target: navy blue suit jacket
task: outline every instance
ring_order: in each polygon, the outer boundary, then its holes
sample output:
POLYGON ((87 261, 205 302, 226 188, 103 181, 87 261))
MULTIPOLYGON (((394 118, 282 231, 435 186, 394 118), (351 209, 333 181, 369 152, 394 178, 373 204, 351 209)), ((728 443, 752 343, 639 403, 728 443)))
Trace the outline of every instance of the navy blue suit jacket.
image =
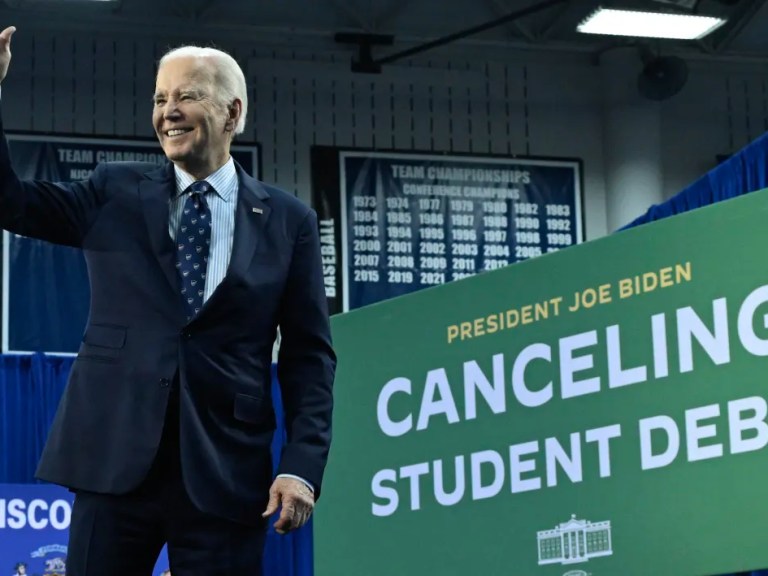
POLYGON ((278 325, 282 334, 277 371, 286 414, 287 440, 277 472, 298 475, 312 483, 319 498, 331 435, 332 389, 336 360, 332 348, 323 283, 316 214, 293 196, 260 183, 237 168, 240 183, 232 255, 227 275, 193 321, 186 323, 175 264, 175 247, 168 233, 169 198, 176 188, 173 167, 136 163, 101 163, 88 181, 65 183, 20 181, 12 169, 5 137, 0 141, 0 225, 11 232, 83 249, 88 266, 91 288, 90 313, 81 346, 39 465, 37 477, 78 490, 121 495, 137 487, 147 475, 159 445, 172 381, 179 376, 181 463, 187 490, 198 507, 213 514, 249 523, 257 521, 265 507, 272 478, 270 445, 275 422, 271 399, 270 372, 273 345, 278 325))

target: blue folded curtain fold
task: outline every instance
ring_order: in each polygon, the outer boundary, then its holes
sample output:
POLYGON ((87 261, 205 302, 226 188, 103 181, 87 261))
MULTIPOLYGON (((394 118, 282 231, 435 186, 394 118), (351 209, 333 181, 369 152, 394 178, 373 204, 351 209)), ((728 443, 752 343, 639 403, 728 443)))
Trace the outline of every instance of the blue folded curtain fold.
POLYGON ((744 148, 727 159, 665 202, 651 206, 646 212, 622 228, 625 229, 664 218, 751 192, 768 188, 768 133, 760 137, 744 148))

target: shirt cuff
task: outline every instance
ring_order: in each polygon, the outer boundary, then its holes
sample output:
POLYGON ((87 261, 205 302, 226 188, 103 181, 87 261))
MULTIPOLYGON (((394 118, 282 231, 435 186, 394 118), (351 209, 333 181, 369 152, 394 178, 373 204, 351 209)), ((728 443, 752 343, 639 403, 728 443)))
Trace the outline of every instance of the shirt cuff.
POLYGON ((314 488, 312 484, 303 478, 300 477, 295 475, 289 474, 280 474, 276 477, 279 478, 290 478, 301 481, 303 483, 314 493, 314 488))

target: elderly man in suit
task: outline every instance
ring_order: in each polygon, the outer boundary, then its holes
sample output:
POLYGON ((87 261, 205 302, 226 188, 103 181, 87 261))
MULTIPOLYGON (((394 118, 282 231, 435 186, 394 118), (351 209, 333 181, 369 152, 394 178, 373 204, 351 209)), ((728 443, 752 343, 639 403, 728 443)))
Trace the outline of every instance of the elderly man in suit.
MULTIPOLYGON (((247 110, 247 90, 242 70, 228 54, 208 48, 184 47, 167 53, 159 63, 152 124, 169 162, 161 167, 139 163, 101 163, 86 182, 60 183, 21 181, 13 171, 5 138, 0 138, 0 226, 12 232, 83 249, 91 282, 91 310, 82 343, 37 470, 39 478, 66 486, 75 492, 67 570, 69 576, 149 575, 164 542, 174 576, 259 573, 267 518, 282 506, 275 528, 279 533, 295 529, 307 520, 319 495, 331 437, 332 389, 336 360, 332 347, 322 277, 316 214, 291 195, 253 180, 228 154, 234 135, 242 131, 247 110), (278 325, 282 334, 278 365, 288 439, 273 481, 270 445, 275 422, 270 389, 271 352, 278 325)), ((0 33, 0 82, 9 70, 12 26, 0 33)))

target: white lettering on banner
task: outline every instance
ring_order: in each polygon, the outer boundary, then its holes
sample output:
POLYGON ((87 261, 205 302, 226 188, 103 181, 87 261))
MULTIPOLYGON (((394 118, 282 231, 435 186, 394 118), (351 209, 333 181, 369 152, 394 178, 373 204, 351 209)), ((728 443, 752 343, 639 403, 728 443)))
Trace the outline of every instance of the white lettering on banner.
MULTIPOLYGON (((709 441, 705 446, 703 440, 715 438, 718 434, 718 422, 712 423, 712 419, 721 418, 721 410, 718 403, 686 410, 682 430, 671 416, 663 415, 642 419, 639 423, 641 448, 641 464, 642 470, 666 467, 674 462, 680 454, 681 432, 685 434, 686 458, 688 462, 722 457, 726 452, 722 443, 709 441), (658 441, 653 442, 654 435, 658 441)), ((726 412, 729 442, 728 453, 735 454, 763 449, 768 443, 768 425, 765 420, 768 413, 768 404, 764 398, 756 396, 729 401, 726 412)))
POLYGON ((619 325, 609 326, 606 330, 606 335, 608 355, 608 370, 609 380, 612 384, 612 387, 620 387, 645 382, 647 379, 647 370, 646 366, 639 366, 632 368, 623 368, 621 364, 621 350, 619 325))
POLYGON ((93 164, 94 160, 93 150, 86 150, 66 148, 59 148, 58 151, 59 162, 76 163, 82 163, 93 164))
POLYGON ((69 527, 71 518, 71 505, 68 501, 61 499, 55 500, 50 503, 42 499, 33 499, 28 503, 18 497, 10 500, 0 499, 0 530, 5 529, 20 530, 28 527, 34 530, 43 530, 49 527, 58 530, 64 530, 69 527))
POLYGON ((397 472, 394 470, 381 470, 374 475, 372 482, 372 492, 375 497, 385 500, 387 504, 378 504, 374 502, 372 505, 372 513, 376 516, 388 516, 392 514, 397 510, 399 503, 399 494, 397 490, 394 486, 384 486, 385 482, 392 484, 397 483, 397 472))
POLYGON ((546 403, 552 398, 553 392, 553 385, 551 380, 548 382, 537 391, 532 391, 527 387, 525 379, 525 371, 532 360, 539 359, 551 363, 551 347, 544 344, 533 344, 524 348, 515 361, 512 372, 512 387, 515 396, 523 406, 534 407, 542 405, 546 403))
POLYGON ((416 429, 421 430, 426 429, 432 416, 441 414, 446 416, 449 423, 455 423, 459 422, 459 417, 455 402, 452 395, 450 386, 444 369, 431 370, 427 375, 426 384, 416 429))
POLYGON ((138 150, 96 150, 98 151, 84 149, 58 148, 58 157, 59 161, 73 164, 87 164, 92 165, 96 163, 121 161, 142 162, 146 162, 156 164, 162 164, 165 160, 165 156, 161 153, 146 152, 138 150))
POLYGON ((403 178, 424 179, 425 175, 425 166, 421 165, 405 165, 391 164, 392 175, 396 178, 401 179, 403 178))
POLYGON ((714 322, 714 328, 711 332, 691 307, 682 308, 677 311, 678 339, 678 348, 680 356, 680 372, 684 373, 694 370, 692 345, 694 337, 714 362, 718 365, 730 362, 730 353, 727 310, 725 298, 721 298, 713 302, 714 322))
MULTIPOLYGON (((464 455, 453 458, 452 474, 446 474, 442 460, 424 462, 376 472, 372 485, 373 496, 382 502, 373 501, 372 511, 375 516, 390 516, 399 510, 401 494, 410 494, 410 511, 417 511, 424 506, 427 493, 426 486, 432 485, 431 501, 443 506, 451 506, 469 498, 474 501, 498 496, 507 482, 511 495, 555 487, 563 482, 578 483, 586 479, 582 458, 590 443, 597 443, 600 479, 612 476, 610 440, 621 437, 621 425, 615 424, 568 435, 568 444, 553 437, 510 445, 508 451, 509 480, 505 474, 505 464, 500 451, 484 450, 470 454, 468 460, 464 455), (445 490, 446 483, 457 487, 450 495, 445 490), (466 463, 467 459, 471 466, 467 477, 466 463)), ((669 415, 659 415, 639 420, 640 464, 643 471, 669 466, 681 456, 681 446, 685 445, 685 460, 691 462, 762 449, 768 445, 768 403, 765 398, 755 396, 729 401, 724 411, 717 403, 685 410, 681 425, 669 415), (723 423, 713 422, 727 416, 729 446, 713 441, 723 423)))
MULTIPOLYGON (((701 350, 712 363, 718 366, 730 363, 732 345, 727 302, 724 297, 712 301, 712 328, 690 307, 679 308, 674 314, 656 314, 651 317, 648 335, 652 341, 653 354, 647 365, 641 364, 629 367, 623 359, 622 330, 619 324, 609 326, 602 332, 594 330, 561 337, 556 343, 557 370, 553 365, 553 345, 541 342, 529 344, 513 356, 511 373, 506 372, 510 361, 508 354, 499 353, 492 356, 492 380, 486 362, 472 359, 463 363, 463 395, 454 395, 447 368, 435 368, 427 372, 421 392, 405 377, 393 378, 382 387, 377 404, 379 429, 388 436, 401 436, 409 432, 427 430, 434 421, 454 423, 477 419, 479 397, 495 415, 505 413, 509 407, 509 397, 521 406, 534 408, 547 404, 557 397, 566 400, 599 393, 607 389, 622 389, 669 376, 670 370, 670 353, 667 340, 667 326, 674 323, 679 373, 691 372, 694 368, 694 349, 701 350), (406 406, 411 412, 398 422, 390 420, 388 404, 396 392, 403 392, 407 381, 407 393, 413 398, 406 406), (541 378, 542 370, 537 370, 538 381, 526 377, 529 365, 534 362, 549 366, 546 378, 541 378), (596 358, 604 356, 605 365, 596 366, 596 358), (597 347, 604 347, 605 355, 596 355, 597 347), (417 412, 417 426, 412 427, 412 416, 417 412), (509 383, 512 393, 508 398, 505 391, 509 383), (463 398, 463 406, 458 405, 456 400, 463 398)), ((768 302, 768 285, 753 291, 738 309, 738 341, 747 352, 759 356, 768 356, 768 339, 759 338, 754 332, 753 321, 759 306, 768 302)), ((763 325, 768 329, 768 315, 763 316, 763 325)), ((634 334, 635 339, 646 336, 634 334)))
POLYGON ((675 421, 671 418, 667 416, 654 416, 654 417, 642 419, 639 423, 641 444, 641 461, 643 470, 665 467, 674 461, 679 451, 680 441, 680 435, 675 421), (664 451, 654 454, 651 437, 654 430, 658 430, 663 431, 665 435, 665 443, 666 447, 664 451))
POLYGON ((377 406, 377 416, 380 428, 386 435, 394 437, 404 435, 413 428, 413 417, 409 414, 403 419, 399 421, 392 420, 390 416, 389 405, 390 399, 397 393, 411 395, 412 384, 410 380, 400 377, 389 381, 384 387, 379 395, 377 406))
POLYGON ((444 506, 450 506, 460 502, 464 494, 465 486, 464 476, 461 473, 464 467, 464 456, 457 456, 455 459, 455 487, 453 492, 447 492, 445 488, 442 461, 435 461, 435 495, 437 502, 444 506))
POLYGON ((372 492, 375 499, 372 505, 372 515, 382 517, 393 515, 399 508, 402 494, 409 494, 410 498, 404 497, 410 504, 409 509, 413 511, 422 509, 428 493, 433 497, 429 499, 442 506, 452 506, 466 499, 477 501, 499 496, 506 484, 512 494, 539 490, 543 488, 542 475, 546 478, 546 487, 552 487, 565 480, 575 483, 584 480, 582 455, 589 450, 590 443, 597 443, 600 477, 609 477, 611 473, 609 441, 621 435, 620 425, 613 425, 570 435, 567 447, 555 438, 546 438, 544 442, 532 441, 508 446, 508 459, 506 463, 502 452, 489 449, 454 457, 451 466, 440 460, 403 466, 396 470, 388 469, 377 471, 372 482, 372 492), (455 486, 454 492, 446 492, 446 485, 455 486), (536 467, 542 463, 543 475, 536 467), (582 447, 582 436, 586 439, 582 447))
POLYGON ((529 184, 531 180, 530 172, 526 170, 520 170, 435 166, 390 164, 393 177, 397 179, 411 179, 435 181, 444 180, 454 182, 472 182, 502 184, 529 184))
POLYGON ((592 354, 586 354, 574 357, 574 351, 584 348, 593 346, 597 344, 597 331, 591 331, 560 339, 561 392, 563 398, 570 398, 582 395, 600 392, 600 378, 596 377, 579 380, 574 379, 575 373, 594 369, 594 359, 592 354))
POLYGON ((536 463, 534 459, 524 459, 522 457, 537 453, 539 449, 539 444, 536 440, 522 444, 512 445, 509 450, 510 456, 510 463, 511 489, 512 493, 522 492, 541 489, 541 480, 537 477, 525 479, 521 476, 525 473, 535 472, 536 463))
POLYGON ((498 354, 493 357, 493 385, 488 379, 474 360, 464 363, 464 369, 465 419, 471 420, 477 417, 477 391, 481 395, 494 414, 503 413, 505 406, 505 392, 503 370, 504 370, 503 355, 498 354))
POLYGON ((92 175, 93 171, 92 169, 84 169, 76 168, 70 170, 70 180, 76 181, 77 180, 86 180, 92 175))
POLYGON ((729 432, 730 448, 732 454, 759 450, 768 445, 768 425, 765 421, 768 414, 768 404, 762 397, 751 397, 732 401, 728 403, 729 432), (745 440, 744 434, 747 430, 755 436, 745 440), (752 417, 742 417, 744 411, 754 413, 752 417))
MULTIPOLYGON (((495 496, 500 492, 503 487, 505 478, 505 470, 503 458, 498 452, 491 450, 487 450, 471 454, 471 473, 472 495, 472 500, 478 500, 490 498, 495 496), (483 467, 484 464, 491 465, 493 473, 492 480, 487 484, 483 484, 483 469, 488 470, 488 466, 483 467)), ((463 475, 463 470, 460 472, 457 467, 457 474, 463 475)))
MULTIPOLYGON (((673 370, 688 377, 700 365, 712 370, 748 355, 768 357, 768 285, 756 288, 739 303, 725 298, 713 299, 707 311, 688 306, 650 316, 646 331, 634 327, 631 341, 652 340, 647 347, 622 346, 622 326, 618 324, 564 336, 552 342, 520 343, 515 351, 496 351, 487 359, 469 359, 456 366, 430 368, 418 380, 400 376, 391 378, 380 390, 377 405, 378 426, 384 435, 394 439, 440 427, 496 417, 512 409, 522 414, 553 402, 584 400, 599 393, 622 394, 652 380, 660 386, 673 370), (639 353, 649 356, 640 362, 639 353)), ((479 450, 380 470, 372 477, 372 515, 386 518, 404 508, 414 511, 433 506, 452 506, 468 500, 476 501, 608 478, 614 473, 611 464, 612 449, 622 438, 622 424, 614 423, 586 430, 526 439, 504 446, 486 446, 479 450)), ((643 417, 636 422, 637 432, 626 439, 639 438, 634 453, 638 473, 661 469, 680 462, 694 463, 768 448, 768 400, 761 396, 751 396, 643 417)))
POLYGON ((326 296, 330 298, 336 297, 336 283, 337 259, 335 235, 335 225, 333 219, 324 219, 319 221, 319 226, 320 244, 324 283, 326 296))
POLYGON ((96 162, 146 162, 156 164, 162 164, 166 159, 164 154, 160 153, 152 153, 139 151, 117 150, 99 150, 96 154, 96 162))
POLYGON ((586 442, 592 442, 596 441, 598 444, 598 451, 599 473, 601 478, 605 478, 611 476, 610 455, 609 441, 613 438, 621 437, 621 427, 618 423, 614 425, 588 430, 585 435, 586 442))

